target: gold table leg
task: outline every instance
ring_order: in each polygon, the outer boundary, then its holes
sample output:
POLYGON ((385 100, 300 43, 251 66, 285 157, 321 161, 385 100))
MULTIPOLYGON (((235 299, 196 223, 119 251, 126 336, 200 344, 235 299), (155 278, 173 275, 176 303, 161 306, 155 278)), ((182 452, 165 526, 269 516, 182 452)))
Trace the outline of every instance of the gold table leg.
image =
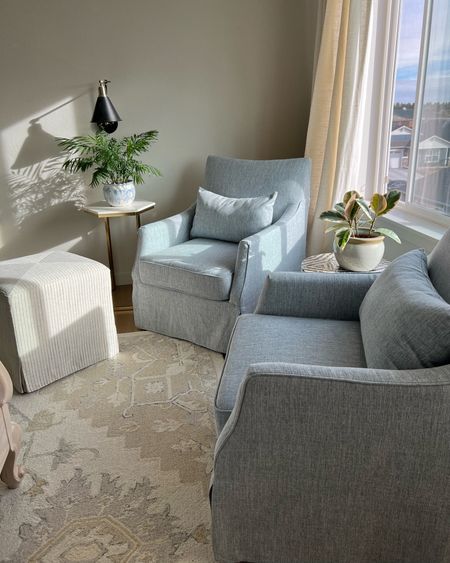
POLYGON ((115 279, 114 266, 112 249, 111 236, 110 229, 109 218, 104 218, 104 222, 106 235, 107 248, 108 254, 108 258, 111 275, 112 290, 115 290, 116 286, 115 279))

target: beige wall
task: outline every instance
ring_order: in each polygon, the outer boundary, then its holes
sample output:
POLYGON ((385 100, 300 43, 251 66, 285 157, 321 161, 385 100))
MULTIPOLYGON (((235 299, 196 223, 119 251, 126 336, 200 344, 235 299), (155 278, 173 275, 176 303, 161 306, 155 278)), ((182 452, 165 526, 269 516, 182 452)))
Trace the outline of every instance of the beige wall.
MULTIPOLYGON (((98 78, 111 79, 110 96, 123 120, 117 133, 122 135, 154 128, 160 130, 160 140, 145 158, 163 171, 163 179, 149 179, 138 191, 138 198, 155 200, 158 209, 145 215, 144 223, 184 209, 194 198, 197 187, 201 183, 206 156, 210 153, 244 158, 283 158, 303 155, 309 104, 315 23, 315 3, 310 0, 96 0, 2 0, 0 28, 1 75, 0 136, 0 260, 56 247, 73 251, 107 263, 103 229, 94 218, 76 209, 87 197, 89 202, 101 199, 101 190, 86 190, 86 180, 58 172, 61 160, 52 137, 89 133, 98 78)), ((134 220, 121 218, 112 225, 118 283, 127 283, 135 249, 134 220)))

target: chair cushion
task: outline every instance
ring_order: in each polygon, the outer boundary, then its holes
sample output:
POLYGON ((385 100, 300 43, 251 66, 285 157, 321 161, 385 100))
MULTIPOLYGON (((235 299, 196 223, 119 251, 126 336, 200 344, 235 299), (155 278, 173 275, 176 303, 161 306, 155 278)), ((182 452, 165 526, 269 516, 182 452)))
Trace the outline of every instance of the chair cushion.
POLYGON ((216 418, 220 429, 226 421, 234 405, 239 387, 250 365, 263 362, 280 362, 327 366, 366 367, 360 331, 360 323, 356 321, 344 321, 308 318, 284 317, 251 314, 239 316, 230 342, 226 361, 216 396, 216 418))
POLYGON ((369 368, 392 369, 418 369, 450 364, 450 306, 437 292, 430 280, 427 267, 427 258, 423 250, 414 250, 401 256, 392 262, 373 284, 367 293, 360 307, 361 330, 367 364, 369 368))
POLYGON ((142 258, 139 264, 139 272, 142 283, 172 290, 212 300, 223 301, 228 299, 231 287, 237 253, 238 245, 233 243, 214 240, 197 238, 142 258))
POLYGON ((272 224, 274 204, 277 196, 277 191, 269 196, 265 196, 250 198, 229 198, 211 192, 200 187, 198 192, 196 209, 191 232, 191 237, 201 237, 233 242, 237 242, 260 231, 272 224))

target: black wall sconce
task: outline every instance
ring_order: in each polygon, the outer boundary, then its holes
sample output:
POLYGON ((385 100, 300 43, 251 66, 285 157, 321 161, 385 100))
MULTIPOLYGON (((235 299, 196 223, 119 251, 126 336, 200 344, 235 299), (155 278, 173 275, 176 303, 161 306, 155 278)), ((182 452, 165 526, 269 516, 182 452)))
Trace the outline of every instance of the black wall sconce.
POLYGON ((107 94, 107 84, 111 81, 104 79, 99 81, 98 96, 91 121, 91 123, 96 123, 100 129, 108 133, 112 133, 118 128, 118 121, 122 121, 120 117, 107 94))

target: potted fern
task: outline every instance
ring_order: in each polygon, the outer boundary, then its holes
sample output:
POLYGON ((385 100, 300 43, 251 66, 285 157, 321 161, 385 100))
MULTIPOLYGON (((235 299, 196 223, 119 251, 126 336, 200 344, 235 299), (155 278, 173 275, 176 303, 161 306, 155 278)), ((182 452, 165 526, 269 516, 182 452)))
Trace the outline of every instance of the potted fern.
POLYGON ((401 197, 401 192, 395 189, 384 194, 376 193, 372 196, 370 202, 363 199, 357 191, 352 190, 345 193, 343 201, 336 204, 333 209, 324 212, 319 216, 323 220, 332 224, 325 232, 334 232, 335 237, 333 248, 336 259, 340 266, 351 271, 370 271, 377 267, 383 258, 385 247, 383 238, 388 237, 401 244, 399 237, 390 229, 375 226, 378 219, 393 209, 401 197))
POLYGON ((152 143, 156 141, 158 136, 158 131, 150 131, 117 139, 102 131, 94 135, 78 136, 71 138, 57 138, 57 144, 69 154, 63 165, 63 169, 71 173, 86 172, 92 168, 93 172, 90 186, 95 187, 102 183, 104 198, 110 206, 128 206, 135 200, 135 185, 144 183, 144 175, 162 176, 157 168, 140 161, 137 156, 147 151, 152 143))

